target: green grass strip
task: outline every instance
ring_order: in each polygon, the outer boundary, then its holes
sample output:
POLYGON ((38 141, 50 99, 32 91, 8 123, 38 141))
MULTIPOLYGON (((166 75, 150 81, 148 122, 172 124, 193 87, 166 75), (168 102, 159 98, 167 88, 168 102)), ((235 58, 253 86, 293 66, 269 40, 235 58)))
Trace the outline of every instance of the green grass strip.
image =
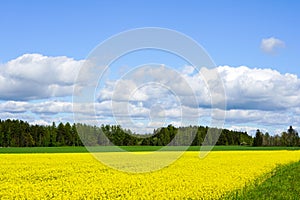
POLYGON ((231 200, 290 200, 296 200, 300 199, 300 161, 287 165, 279 166, 273 171, 256 180, 253 184, 247 186, 240 190, 235 191, 231 193, 222 199, 231 200))
MULTIPOLYGON (((84 147, 79 147, 68 146, 64 147, 0 147, 0 154, 15 153, 85 153, 89 151, 84 147)), ((275 150, 300 150, 300 147, 261 147, 241 146, 214 146, 212 150, 215 151, 245 151, 249 150, 253 151, 254 150, 261 151, 268 150, 266 151, 275 150)), ((162 146, 121 146, 120 148, 123 150, 132 152, 147 151, 154 151, 161 150, 162 146)), ((95 147, 88 148, 94 152, 109 152, 116 151, 115 148, 111 148, 110 146, 99 146, 95 147)), ((172 151, 181 151, 186 149, 186 147, 178 146, 169 146, 163 150, 172 151)), ((186 150, 191 151, 199 151, 201 146, 191 146, 186 150)))

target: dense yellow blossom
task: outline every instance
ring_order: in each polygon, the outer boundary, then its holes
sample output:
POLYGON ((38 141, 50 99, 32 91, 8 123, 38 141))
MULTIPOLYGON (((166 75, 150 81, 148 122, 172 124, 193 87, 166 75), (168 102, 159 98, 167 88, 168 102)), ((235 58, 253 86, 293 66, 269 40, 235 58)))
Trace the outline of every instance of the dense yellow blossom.
POLYGON ((221 151, 219 152, 211 152, 208 156, 203 159, 199 159, 199 152, 187 152, 179 159, 169 166, 160 170, 153 172, 137 174, 118 171, 102 164, 91 155, 87 153, 53 154, 4 154, 0 155, 0 199, 218 199, 228 192, 242 187, 264 173, 271 171, 278 164, 283 164, 300 160, 300 151, 221 151))

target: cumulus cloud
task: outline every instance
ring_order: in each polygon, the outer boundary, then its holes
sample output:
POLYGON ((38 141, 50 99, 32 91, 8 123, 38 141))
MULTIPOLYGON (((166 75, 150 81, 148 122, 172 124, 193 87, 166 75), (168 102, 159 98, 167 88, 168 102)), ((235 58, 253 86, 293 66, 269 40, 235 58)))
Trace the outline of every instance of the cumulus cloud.
MULTIPOLYGON (((182 104, 189 104, 199 107, 196 103, 195 96, 196 96, 192 87, 194 87, 188 82, 197 81, 194 85, 200 86, 204 92, 205 85, 202 80, 196 77, 192 80, 187 80, 183 73, 179 72, 173 69, 162 66, 144 66, 134 70, 122 77, 122 79, 115 81, 107 81, 104 86, 99 92, 98 99, 100 101, 110 100, 117 101, 138 101, 143 102, 143 106, 150 107, 154 103, 151 101, 156 101, 157 103, 164 104, 165 102, 165 106, 178 106, 178 100, 182 104), (201 84, 197 84, 200 80, 201 84), (184 99, 188 99, 188 101, 184 101, 184 99)), ((184 70, 187 76, 191 74, 191 70, 184 70)), ((207 98, 205 101, 208 102, 207 98)))
POLYGON ((277 111, 282 110, 286 110, 292 107, 300 107, 300 95, 298 91, 300 90, 300 80, 295 74, 280 74, 278 71, 269 69, 251 69, 244 66, 238 67, 220 66, 218 70, 223 81, 225 88, 227 100, 227 105, 228 109, 263 110, 272 110, 277 111))
POLYGON ((294 116, 287 116, 287 113, 295 112, 300 110, 300 80, 296 75, 287 73, 283 74, 275 70, 269 69, 249 68, 245 66, 235 67, 225 66, 221 66, 216 68, 220 80, 216 80, 215 76, 207 77, 213 73, 207 69, 195 72, 192 67, 185 67, 181 72, 175 73, 165 68, 158 68, 150 70, 150 68, 141 69, 124 79, 116 81, 108 81, 106 85, 99 92, 99 102, 112 101, 112 109, 116 109, 118 114, 124 116, 149 117, 148 112, 151 112, 151 106, 156 105, 160 105, 161 115, 155 116, 159 119, 163 114, 166 119, 175 119, 180 120, 183 114, 182 111, 192 119, 201 117, 208 118, 212 115, 218 119, 222 119, 222 115, 219 116, 220 107, 211 105, 213 98, 219 98, 218 95, 211 95, 212 88, 215 94, 219 94, 218 87, 224 87, 227 104, 226 109, 226 123, 231 123, 235 124, 244 123, 250 123, 270 125, 279 124, 283 125, 291 123, 300 122, 300 120, 294 116), (151 81, 156 80, 158 84, 151 84, 139 86, 143 79, 141 77, 146 77, 148 81, 150 76, 155 76, 150 78, 151 81), (194 96, 198 101, 190 101, 194 96), (183 90, 190 90, 189 92, 183 90))
POLYGON ((262 39, 261 44, 261 49, 266 53, 267 53, 271 54, 276 52, 276 49, 285 47, 285 43, 281 40, 274 37, 269 37, 271 38, 266 38, 262 39))
POLYGON ((21 120, 26 121, 32 124, 48 125, 54 122, 69 122, 73 123, 73 117, 72 104, 71 102, 57 101, 53 101, 49 100, 49 101, 34 102, 28 101, 0 101, 0 119, 17 119, 21 120))
POLYGON ((72 113, 72 102, 53 101, 37 102, 17 101, 5 101, 0 103, 0 112, 21 113, 29 112, 36 113, 49 114, 68 113, 72 113))
POLYGON ((4 112, 17 113, 22 113, 26 112, 29 107, 30 109, 30 106, 28 102, 21 102, 11 101, 8 101, 0 103, 0 112, 4 112))
POLYGON ((224 89, 227 104, 226 109, 226 123, 233 126, 242 127, 254 127, 246 124, 254 124, 268 126, 278 125, 283 126, 300 123, 300 80, 296 75, 287 73, 283 74, 275 70, 269 69, 251 68, 244 66, 237 67, 225 66, 220 66, 213 70, 204 69, 197 71, 191 66, 186 66, 181 69, 172 69, 165 66, 145 66, 132 70, 118 80, 108 79, 97 89, 96 103, 72 103, 70 99, 73 91, 74 81, 84 60, 78 61, 65 57, 49 57, 36 54, 26 54, 0 66, 0 106, 0 118, 17 118, 44 124, 59 120, 72 120, 73 111, 82 115, 81 122, 98 123, 125 123, 121 126, 135 130, 148 130, 171 123, 178 125, 189 125, 189 120, 194 123, 204 122, 210 125, 212 116, 218 119, 222 119, 222 108, 212 103, 215 98, 222 103, 222 88, 224 89), (53 97, 70 97, 55 101, 53 97))
MULTIPOLYGON (((98 101, 105 101, 112 100, 116 102, 120 101, 127 102, 139 102, 145 107, 151 107, 155 102, 165 106, 165 108, 177 107, 181 105, 196 108, 200 107, 205 108, 212 107, 211 103, 217 95, 212 96, 212 89, 220 87, 224 87, 227 104, 227 109, 256 110, 273 110, 275 111, 286 110, 292 107, 300 107, 300 80, 296 75, 287 73, 282 74, 275 70, 269 69, 262 69, 256 68, 252 69, 245 66, 235 67, 225 66, 221 66, 217 68, 219 80, 212 79, 208 86, 206 82, 209 79, 203 77, 208 74, 206 69, 204 72, 190 74, 190 72, 173 74, 164 70, 156 74, 164 74, 167 76, 159 78, 159 82, 154 82, 152 78, 150 82, 140 85, 141 81, 134 76, 127 79, 123 79, 116 81, 108 81, 105 85, 99 92, 98 101), (193 101, 194 97, 198 101, 193 101)), ((144 76, 149 78, 148 70, 142 70, 138 72, 139 76, 144 72, 144 76)), ((219 93, 214 90, 215 95, 219 93)))
POLYGON ((52 57, 45 56, 38 54, 25 54, 0 66, 0 99, 5 100, 33 100, 52 97, 64 96, 68 96, 72 94, 73 90, 74 81, 84 60, 78 61, 64 56, 52 57))
POLYGON ((34 104, 31 105, 33 105, 30 109, 31 112, 34 113, 50 114, 67 113, 71 113, 72 111, 72 103, 70 102, 65 102, 51 101, 48 101, 44 102, 34 104))

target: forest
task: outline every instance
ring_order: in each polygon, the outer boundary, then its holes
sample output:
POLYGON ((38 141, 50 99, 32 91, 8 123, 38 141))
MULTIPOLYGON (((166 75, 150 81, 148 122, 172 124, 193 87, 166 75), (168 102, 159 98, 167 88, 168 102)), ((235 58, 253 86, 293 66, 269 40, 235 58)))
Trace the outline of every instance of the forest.
POLYGON ((280 135, 271 135, 268 133, 263 133, 258 129, 253 137, 246 132, 234 131, 226 129, 210 128, 206 126, 201 126, 175 127, 171 124, 166 127, 162 127, 154 130, 152 134, 136 134, 127 129, 123 129, 120 125, 107 125, 95 126, 84 124, 59 123, 57 126, 54 122, 50 125, 33 125, 21 120, 9 119, 5 120, 0 120, 0 147, 46 147, 69 146, 92 146, 105 145, 132 146, 136 145, 153 146, 163 146, 167 145, 176 146, 188 146, 213 145, 215 140, 217 140, 216 145, 238 145, 261 146, 300 146, 300 142, 298 132, 290 126, 288 130, 280 135))

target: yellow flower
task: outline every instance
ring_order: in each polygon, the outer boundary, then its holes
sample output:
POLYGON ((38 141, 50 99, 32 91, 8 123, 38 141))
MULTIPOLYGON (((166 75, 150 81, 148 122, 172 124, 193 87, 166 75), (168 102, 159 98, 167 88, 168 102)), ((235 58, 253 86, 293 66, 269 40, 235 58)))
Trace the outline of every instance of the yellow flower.
POLYGON ((118 171, 102 164, 91 155, 87 153, 53 154, 0 154, 0 199, 217 199, 229 192, 238 189, 251 182, 263 174, 269 172, 279 164, 284 164, 300 160, 300 151, 220 151, 211 153, 203 159, 199 159, 199 152, 187 152, 175 162, 169 166, 158 171, 139 174, 134 174, 118 171))

